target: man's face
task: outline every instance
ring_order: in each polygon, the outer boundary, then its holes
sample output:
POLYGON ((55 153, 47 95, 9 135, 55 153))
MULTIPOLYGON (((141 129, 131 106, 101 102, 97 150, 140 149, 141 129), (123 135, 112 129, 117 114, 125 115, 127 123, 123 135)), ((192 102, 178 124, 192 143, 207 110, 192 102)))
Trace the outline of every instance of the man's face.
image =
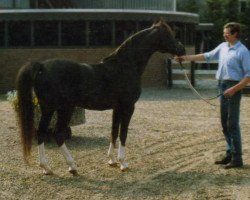
POLYGON ((223 35, 226 41, 230 43, 234 43, 237 39, 238 40, 236 31, 234 34, 231 34, 230 28, 225 28, 223 32, 223 35))

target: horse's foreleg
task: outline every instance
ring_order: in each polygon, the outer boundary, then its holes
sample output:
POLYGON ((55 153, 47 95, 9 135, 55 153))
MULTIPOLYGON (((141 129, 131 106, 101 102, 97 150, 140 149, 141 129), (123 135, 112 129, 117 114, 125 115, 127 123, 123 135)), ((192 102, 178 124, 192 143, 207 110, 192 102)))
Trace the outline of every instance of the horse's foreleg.
POLYGON ((108 155, 110 159, 108 162, 109 165, 112 166, 116 166, 117 164, 116 157, 115 159, 114 151, 115 147, 111 141, 108 151, 108 155))
POLYGON ((117 165, 117 161, 115 155, 114 156, 114 152, 116 145, 116 141, 118 137, 119 126, 120 122, 120 114, 119 109, 115 108, 113 111, 112 121, 112 125, 111 140, 108 152, 108 155, 110 159, 108 163, 111 166, 115 166, 117 165))
POLYGON ((119 143, 118 158, 119 161, 121 166, 120 167, 121 170, 124 171, 128 168, 128 164, 125 160, 125 145, 123 145, 120 143, 119 143))
POLYGON ((130 121, 134 111, 134 105, 127 105, 129 106, 125 106, 124 105, 121 119, 120 136, 120 141, 118 153, 118 159, 121 165, 120 168, 123 172, 124 171, 128 168, 128 164, 125 160, 125 145, 127 136, 128 128, 130 121))

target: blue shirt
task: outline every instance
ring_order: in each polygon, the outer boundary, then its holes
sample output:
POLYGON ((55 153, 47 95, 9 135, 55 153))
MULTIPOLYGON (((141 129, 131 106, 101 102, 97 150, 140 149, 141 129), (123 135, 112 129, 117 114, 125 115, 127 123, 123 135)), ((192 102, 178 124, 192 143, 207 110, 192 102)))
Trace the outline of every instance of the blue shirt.
POLYGON ((216 75, 216 79, 221 80, 231 80, 240 81, 245 77, 250 77, 250 54, 247 48, 239 41, 234 45, 234 46, 230 47, 228 42, 224 42, 222 43, 213 50, 209 52, 204 53, 204 56, 206 61, 217 60, 219 61, 218 68, 216 75))

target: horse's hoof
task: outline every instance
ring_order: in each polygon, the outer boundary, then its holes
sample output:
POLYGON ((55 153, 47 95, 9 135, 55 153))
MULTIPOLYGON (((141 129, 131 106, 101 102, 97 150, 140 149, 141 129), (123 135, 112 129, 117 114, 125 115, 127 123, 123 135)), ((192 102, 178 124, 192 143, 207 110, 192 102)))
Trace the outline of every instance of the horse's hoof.
POLYGON ((50 170, 43 170, 43 174, 46 175, 53 175, 53 172, 50 170))
POLYGON ((51 168, 46 165, 42 163, 40 163, 40 167, 43 168, 43 174, 46 175, 53 175, 53 171, 50 169, 51 168))
POLYGON ((78 170, 69 170, 70 173, 74 176, 78 176, 79 175, 77 171, 78 170))
POLYGON ((114 167, 118 166, 117 165, 117 162, 111 160, 108 162, 109 166, 114 167))
POLYGON ((123 163, 122 165, 121 163, 120 170, 123 172, 128 171, 129 167, 128 169, 128 164, 127 163, 123 163))

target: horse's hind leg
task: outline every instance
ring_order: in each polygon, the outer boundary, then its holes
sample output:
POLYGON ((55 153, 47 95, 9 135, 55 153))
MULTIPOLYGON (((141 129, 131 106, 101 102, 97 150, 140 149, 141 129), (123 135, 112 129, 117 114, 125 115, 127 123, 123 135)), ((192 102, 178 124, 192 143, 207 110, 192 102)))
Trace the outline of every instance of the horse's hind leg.
POLYGON ((114 150, 116 145, 116 141, 118 137, 119 126, 120 122, 120 112, 118 108, 115 108, 113 111, 112 122, 112 126, 111 139, 110 146, 108 151, 108 155, 110 159, 108 163, 111 166, 116 166, 117 164, 116 158, 114 154, 114 150))
POLYGON ((58 118, 56 126, 55 135, 56 141, 58 145, 60 148, 61 152, 63 155, 69 167, 69 172, 74 175, 77 175, 77 171, 75 162, 68 149, 64 141, 65 141, 65 131, 67 131, 67 128, 71 118, 71 116, 73 112, 73 108, 71 108, 67 110, 59 110, 57 111, 58 115, 58 118))
POLYGON ((134 111, 134 104, 130 105, 127 105, 122 107, 121 123, 120 132, 120 140, 118 152, 118 159, 121 165, 120 168, 123 171, 127 169, 128 167, 128 165, 126 161, 125 160, 125 145, 127 136, 128 128, 130 121, 134 111))
POLYGON ((44 141, 46 140, 47 136, 46 136, 48 129, 49 124, 51 120, 52 114, 53 116, 53 111, 44 111, 46 110, 41 108, 41 114, 42 112, 41 118, 38 129, 37 134, 38 145, 39 163, 40 167, 44 168, 43 169, 44 174, 48 175, 53 173, 51 169, 48 164, 45 154, 44 141))

